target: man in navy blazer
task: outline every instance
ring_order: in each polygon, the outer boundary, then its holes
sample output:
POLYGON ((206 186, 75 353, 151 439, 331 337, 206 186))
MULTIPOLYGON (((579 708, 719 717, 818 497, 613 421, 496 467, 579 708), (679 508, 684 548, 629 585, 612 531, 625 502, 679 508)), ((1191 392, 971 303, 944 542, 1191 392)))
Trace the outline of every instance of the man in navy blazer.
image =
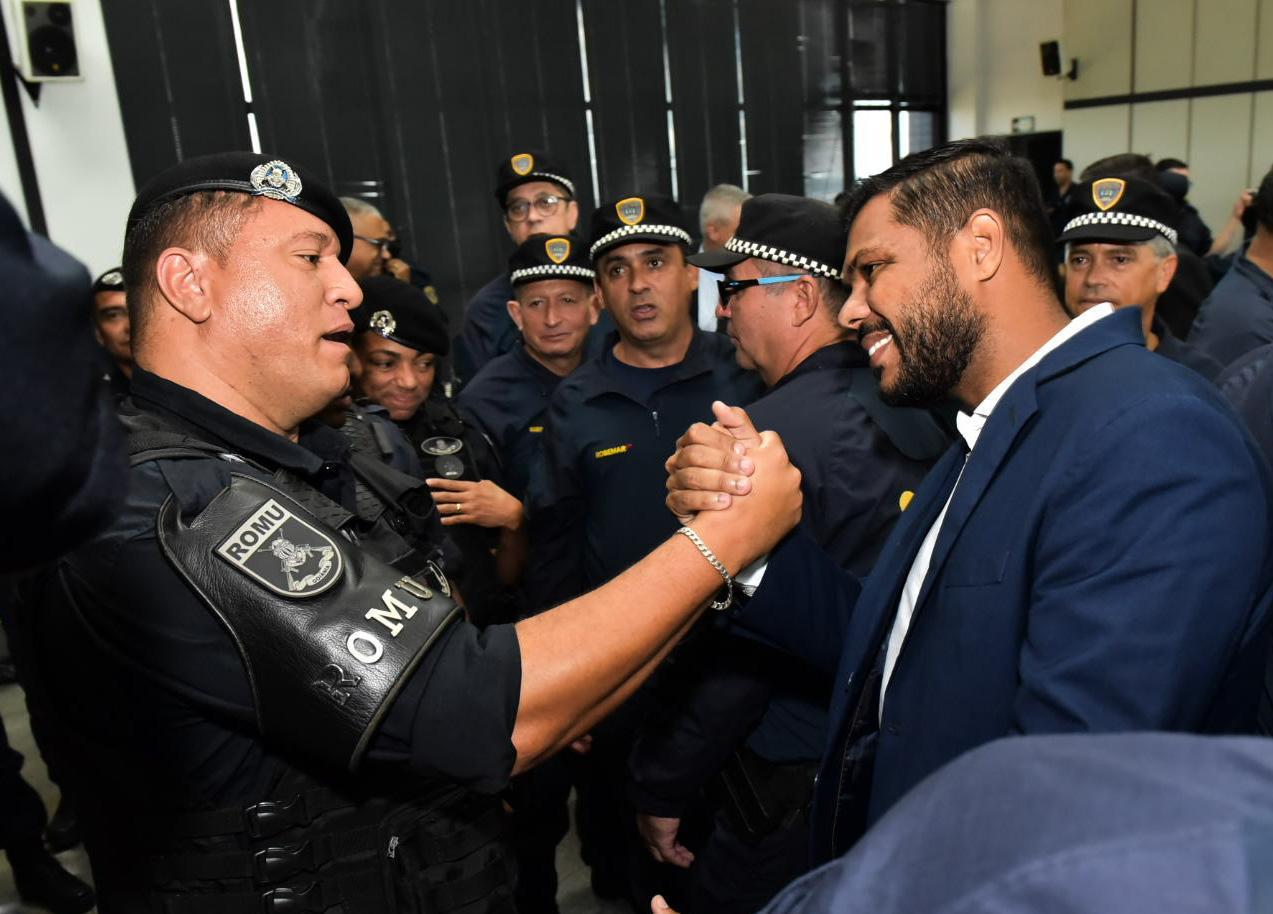
MULTIPOLYGON (((1147 352, 1135 309, 1094 308, 1070 322, 1053 290, 1049 230, 1031 168, 992 142, 963 141, 918 154, 858 186, 847 207, 851 225, 845 272, 854 289, 839 318, 858 330, 888 401, 915 406, 950 394, 964 404, 957 442, 926 478, 865 582, 846 577, 807 537, 795 533, 771 553, 759 586, 737 620, 752 631, 834 673, 837 684, 811 821, 815 862, 841 854, 913 785, 964 751, 1006 735, 1076 731, 1168 730, 1231 734, 1252 728, 1268 646, 1273 488, 1258 452, 1218 394, 1194 373, 1147 352)), ((744 460, 732 447, 754 433, 744 414, 718 407, 719 426, 691 428, 671 462, 669 506, 680 515, 723 506, 750 488, 744 460)))

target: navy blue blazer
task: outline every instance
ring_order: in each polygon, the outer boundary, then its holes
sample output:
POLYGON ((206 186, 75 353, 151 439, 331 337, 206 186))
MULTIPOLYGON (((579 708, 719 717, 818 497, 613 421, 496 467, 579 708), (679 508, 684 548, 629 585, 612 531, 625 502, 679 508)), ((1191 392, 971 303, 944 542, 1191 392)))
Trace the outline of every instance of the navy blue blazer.
POLYGON ((1218 392, 1195 373, 1145 350, 1135 308, 1102 319, 1055 350, 1009 388, 989 419, 968 461, 959 442, 934 468, 903 515, 869 578, 859 586, 798 531, 774 550, 763 584, 739 616, 747 627, 836 673, 829 739, 816 791, 812 827, 816 861, 844 852, 861 831, 842 816, 847 730, 895 616, 901 590, 922 541, 964 469, 935 546, 930 569, 888 688, 879 732, 866 818, 872 822, 925 776, 968 749, 1009 734, 1156 729, 1213 733, 1248 731, 1253 725, 1267 643, 1273 549, 1272 486, 1261 457, 1218 392))

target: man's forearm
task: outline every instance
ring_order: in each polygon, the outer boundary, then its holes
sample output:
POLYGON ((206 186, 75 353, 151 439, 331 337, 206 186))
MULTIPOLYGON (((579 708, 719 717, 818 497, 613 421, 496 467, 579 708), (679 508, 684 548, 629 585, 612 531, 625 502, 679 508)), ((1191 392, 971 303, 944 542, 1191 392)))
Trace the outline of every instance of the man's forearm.
POLYGON ((721 578, 686 537, 677 535, 657 548, 651 555, 600 588, 516 625, 522 656, 522 689, 513 740, 519 754, 515 772, 535 764, 582 734, 635 690, 651 673, 698 616, 706 602, 721 585, 721 578))

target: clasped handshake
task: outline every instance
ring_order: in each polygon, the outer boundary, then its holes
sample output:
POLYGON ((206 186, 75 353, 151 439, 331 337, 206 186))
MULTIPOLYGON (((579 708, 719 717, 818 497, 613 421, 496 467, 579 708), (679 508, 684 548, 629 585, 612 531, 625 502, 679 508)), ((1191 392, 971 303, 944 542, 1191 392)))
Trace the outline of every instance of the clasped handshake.
MULTIPOLYGON (((695 423, 677 442, 677 449, 664 464, 668 473, 666 505, 683 524, 692 524, 723 558, 727 553, 745 564, 766 553, 799 522, 802 510, 801 473, 791 462, 779 436, 773 431, 757 432, 744 410, 716 401, 712 407, 716 420, 713 424, 695 423)), ((731 572, 738 573, 740 566, 724 560, 731 572)))

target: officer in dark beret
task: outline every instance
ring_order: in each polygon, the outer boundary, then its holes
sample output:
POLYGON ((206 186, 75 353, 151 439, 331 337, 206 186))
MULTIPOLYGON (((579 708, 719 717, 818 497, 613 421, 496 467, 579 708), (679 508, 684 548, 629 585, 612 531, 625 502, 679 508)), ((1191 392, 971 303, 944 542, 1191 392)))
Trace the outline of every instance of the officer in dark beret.
POLYGON ((114 267, 98 276, 92 285, 93 305, 93 319, 96 339, 102 347, 107 358, 107 365, 104 375, 113 395, 120 400, 128 394, 128 381, 131 375, 133 366, 130 336, 130 328, 123 277, 120 267, 114 267))
POLYGON ((433 488, 443 524, 459 524, 450 533, 461 555, 461 567, 448 569, 457 579, 470 619, 481 625, 515 620, 518 603, 512 587, 520 573, 524 555, 521 503, 500 487, 501 464, 490 442, 476 429, 467 424, 436 383, 438 360, 450 351, 443 314, 418 288, 388 276, 375 276, 362 280, 363 304, 352 313, 356 328, 355 349, 360 367, 358 385, 364 401, 384 408, 411 443, 421 464, 423 476, 433 488))
POLYGON ((1186 366, 1214 382, 1224 367, 1200 350, 1175 337, 1156 311, 1156 303, 1171 283, 1178 267, 1176 222, 1178 211, 1175 201, 1154 184, 1136 177, 1097 177, 1076 186, 1071 196, 1069 218, 1056 243, 1064 246, 1065 304, 1072 316, 1100 305, 1140 308, 1147 348, 1186 366))
MULTIPOLYGON (((526 575, 532 604, 545 608, 611 579, 678 526, 662 505, 666 476, 664 462, 675 448, 675 440, 693 422, 712 422, 711 402, 750 403, 763 389, 757 376, 739 366, 729 337, 696 328, 691 304, 700 271, 685 259, 693 241, 679 203, 665 196, 632 194, 605 201, 592 215, 589 248, 601 302, 618 329, 607 337, 601 352, 560 383, 551 398, 542 443, 542 460, 532 475, 529 490, 531 560, 526 575)), ((581 792, 581 831, 593 869, 594 885, 626 894, 638 904, 647 886, 629 883, 627 871, 645 863, 648 855, 638 845, 632 809, 625 799, 626 761, 634 729, 651 701, 645 693, 595 734, 589 768, 596 777, 581 792)))
MULTIPOLYGON (((504 225, 515 246, 519 246, 534 233, 566 234, 575 230, 579 216, 576 189, 568 168, 549 153, 538 149, 513 150, 496 165, 494 195, 503 215, 504 225)), ((507 273, 502 272, 481 288, 465 306, 462 331, 456 341, 455 371, 461 382, 467 384, 492 358, 517 348, 518 332, 508 315, 507 303, 514 295, 507 273)))
POLYGON ((189 914, 252 912, 510 911, 512 906, 498 797, 510 776, 565 748, 623 700, 696 617, 727 571, 751 562, 795 523, 796 486, 775 442, 756 447, 757 474, 770 473, 765 495, 732 516, 697 524, 695 537, 674 536, 611 588, 528 622, 477 629, 466 622, 431 560, 437 546, 422 534, 424 483, 349 450, 341 433, 308 420, 347 386, 353 310, 363 295, 344 266, 352 241, 349 221, 335 196, 295 161, 252 153, 229 153, 185 160, 144 184, 129 216, 122 263, 132 321, 135 368, 122 418, 130 433, 131 466, 124 509, 107 527, 25 584, 18 625, 36 671, 41 725, 60 769, 73 786, 103 912, 189 914), (664 573, 673 577, 656 595, 649 584, 664 573))

